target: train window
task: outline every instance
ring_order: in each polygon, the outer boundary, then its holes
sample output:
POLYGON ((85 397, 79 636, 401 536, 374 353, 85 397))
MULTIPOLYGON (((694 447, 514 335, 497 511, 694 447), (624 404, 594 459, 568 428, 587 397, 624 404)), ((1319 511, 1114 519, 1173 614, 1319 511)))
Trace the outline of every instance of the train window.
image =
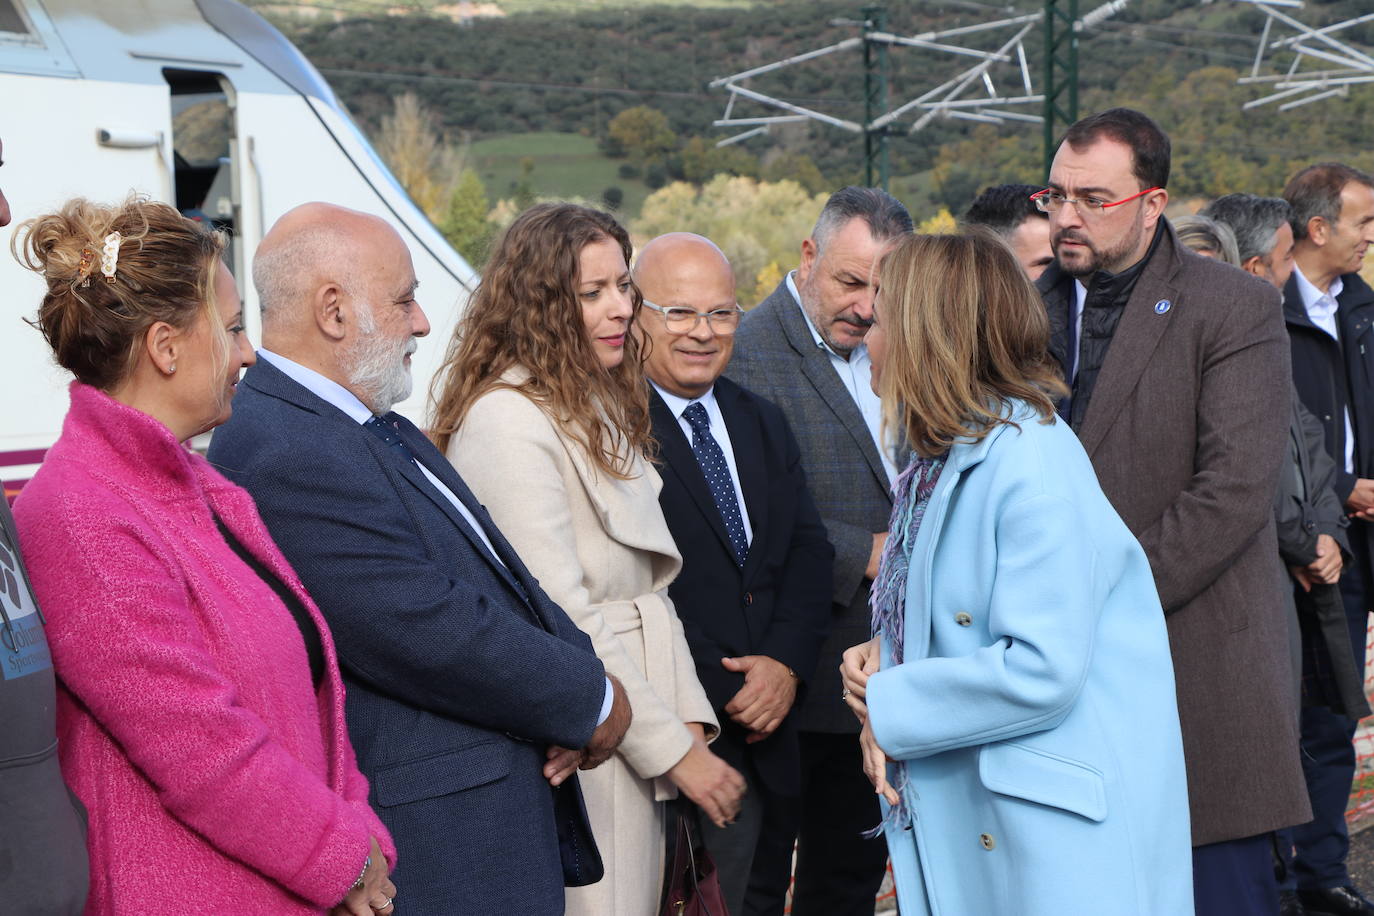
POLYGON ((235 122, 232 89, 220 73, 166 68, 163 73, 170 87, 176 206, 185 215, 227 232, 230 241, 226 259, 234 275, 239 277, 241 262, 236 233, 239 209, 238 186, 234 158, 235 122))
POLYGON ((0 0, 0 33, 7 33, 14 35, 28 36, 31 30, 26 20, 17 7, 15 0, 0 0))

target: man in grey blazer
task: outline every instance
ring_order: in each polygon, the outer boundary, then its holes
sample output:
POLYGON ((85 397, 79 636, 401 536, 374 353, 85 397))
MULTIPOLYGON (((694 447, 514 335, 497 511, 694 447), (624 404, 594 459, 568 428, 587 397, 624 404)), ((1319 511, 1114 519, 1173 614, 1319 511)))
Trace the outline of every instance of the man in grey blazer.
POLYGON ((1049 314, 1052 353, 1059 359, 1072 394, 1060 408, 1089 454, 1102 488, 1149 557, 1171 639, 1189 788, 1197 913, 1212 916, 1275 914, 1279 904, 1273 868, 1273 831, 1311 818, 1297 750, 1297 722, 1272 504, 1286 439, 1290 375, 1288 348, 1277 290, 1257 277, 1185 249, 1165 219, 1170 141, 1149 117, 1128 109, 1110 109, 1071 126, 1054 159, 1048 188, 1036 197, 1049 216, 1056 261, 1037 281, 1049 314))
POLYGON ((904 206, 882 190, 848 186, 833 195, 824 207, 810 237, 802 241, 800 266, 743 319, 726 376, 781 408, 798 441, 807 481, 834 550, 831 630, 814 673, 807 672, 808 694, 796 712, 802 772, 800 825, 792 913, 796 916, 870 916, 886 863, 886 843, 861 836, 880 822, 880 808, 862 769, 857 721, 843 701, 838 669, 844 649, 870 638, 869 590, 885 537, 891 508, 890 486, 898 471, 891 450, 880 442, 881 409, 869 382, 869 360, 863 337, 872 323, 878 260, 891 241, 914 228, 904 206))

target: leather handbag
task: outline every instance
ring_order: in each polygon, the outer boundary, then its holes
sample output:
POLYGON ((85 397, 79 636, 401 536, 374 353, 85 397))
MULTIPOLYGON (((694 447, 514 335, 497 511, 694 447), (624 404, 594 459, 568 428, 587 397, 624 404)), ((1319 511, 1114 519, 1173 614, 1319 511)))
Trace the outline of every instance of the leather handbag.
POLYGON ((696 826, 696 811, 693 805, 680 802, 676 807, 676 837, 666 881, 667 888, 660 916, 729 916, 724 900, 714 861, 700 840, 696 826))

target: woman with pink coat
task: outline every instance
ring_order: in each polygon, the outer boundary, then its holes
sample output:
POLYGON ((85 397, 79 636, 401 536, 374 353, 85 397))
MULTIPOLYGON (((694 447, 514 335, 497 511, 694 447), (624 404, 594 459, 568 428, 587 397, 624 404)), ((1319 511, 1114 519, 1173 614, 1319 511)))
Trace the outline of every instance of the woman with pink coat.
POLYGON ((342 685, 330 635, 317 609, 269 537, 248 494, 221 476, 185 443, 226 420, 240 371, 256 359, 241 325, 242 311, 233 278, 221 261, 222 237, 165 205, 133 198, 117 208, 77 200, 20 227, 14 251, 47 282, 37 321, 59 364, 76 375, 63 433, 13 507, 23 553, 43 612, 59 684, 58 735, 63 775, 89 811, 90 894, 86 913, 248 913, 392 916, 394 845, 372 810, 345 729, 342 685))

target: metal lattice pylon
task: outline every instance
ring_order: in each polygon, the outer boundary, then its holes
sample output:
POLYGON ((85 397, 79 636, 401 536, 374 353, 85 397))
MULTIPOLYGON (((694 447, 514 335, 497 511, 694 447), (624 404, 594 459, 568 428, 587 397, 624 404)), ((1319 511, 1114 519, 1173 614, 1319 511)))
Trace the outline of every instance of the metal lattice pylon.
POLYGON ((1277 102, 1279 111, 1285 111, 1329 98, 1347 96, 1351 85, 1374 82, 1374 56, 1337 36, 1346 29, 1374 20, 1374 12, 1318 28, 1303 23, 1279 8, 1302 8, 1300 0, 1237 0, 1253 5, 1266 15, 1249 76, 1239 77, 1239 84, 1260 86, 1274 91, 1243 104, 1245 110, 1277 102), (1267 61, 1272 72, 1263 72, 1267 61), (1292 34, 1275 37, 1275 32, 1292 34))
MULTIPOLYGON (((1046 106, 1046 95, 1035 90, 1023 43, 1029 34, 1045 20, 1045 10, 960 27, 903 36, 887 31, 881 9, 867 8, 861 20, 832 20, 832 25, 859 27, 861 35, 712 81, 708 86, 730 93, 723 115, 712 123, 717 127, 742 127, 746 130, 717 142, 720 147, 768 132, 771 125, 812 120, 864 136, 868 183, 887 186, 886 141, 897 122, 905 118, 913 119, 906 133, 915 134, 940 117, 1001 124, 1011 121, 1043 124, 1043 114, 1025 112, 1027 106, 1046 106), (832 115, 744 86, 746 80, 840 52, 863 49, 865 57, 865 110, 863 122, 832 115), (908 47, 977 61, 946 81, 887 111, 887 51, 894 47, 908 47), (787 113, 737 116, 734 108, 741 99, 787 113), (1011 94, 1001 94, 992 74, 998 66, 1011 70, 1015 88, 1011 94), (998 32, 1008 36, 992 49, 960 44, 971 36, 987 37, 998 32)), ((1059 26, 1075 35, 1124 8, 1130 0, 1110 0, 1081 18, 1076 17, 1077 0, 1058 0, 1058 5, 1070 4, 1073 12, 1059 26)), ((1076 73, 1070 72, 1074 85, 1068 107, 1076 109, 1076 73)))

